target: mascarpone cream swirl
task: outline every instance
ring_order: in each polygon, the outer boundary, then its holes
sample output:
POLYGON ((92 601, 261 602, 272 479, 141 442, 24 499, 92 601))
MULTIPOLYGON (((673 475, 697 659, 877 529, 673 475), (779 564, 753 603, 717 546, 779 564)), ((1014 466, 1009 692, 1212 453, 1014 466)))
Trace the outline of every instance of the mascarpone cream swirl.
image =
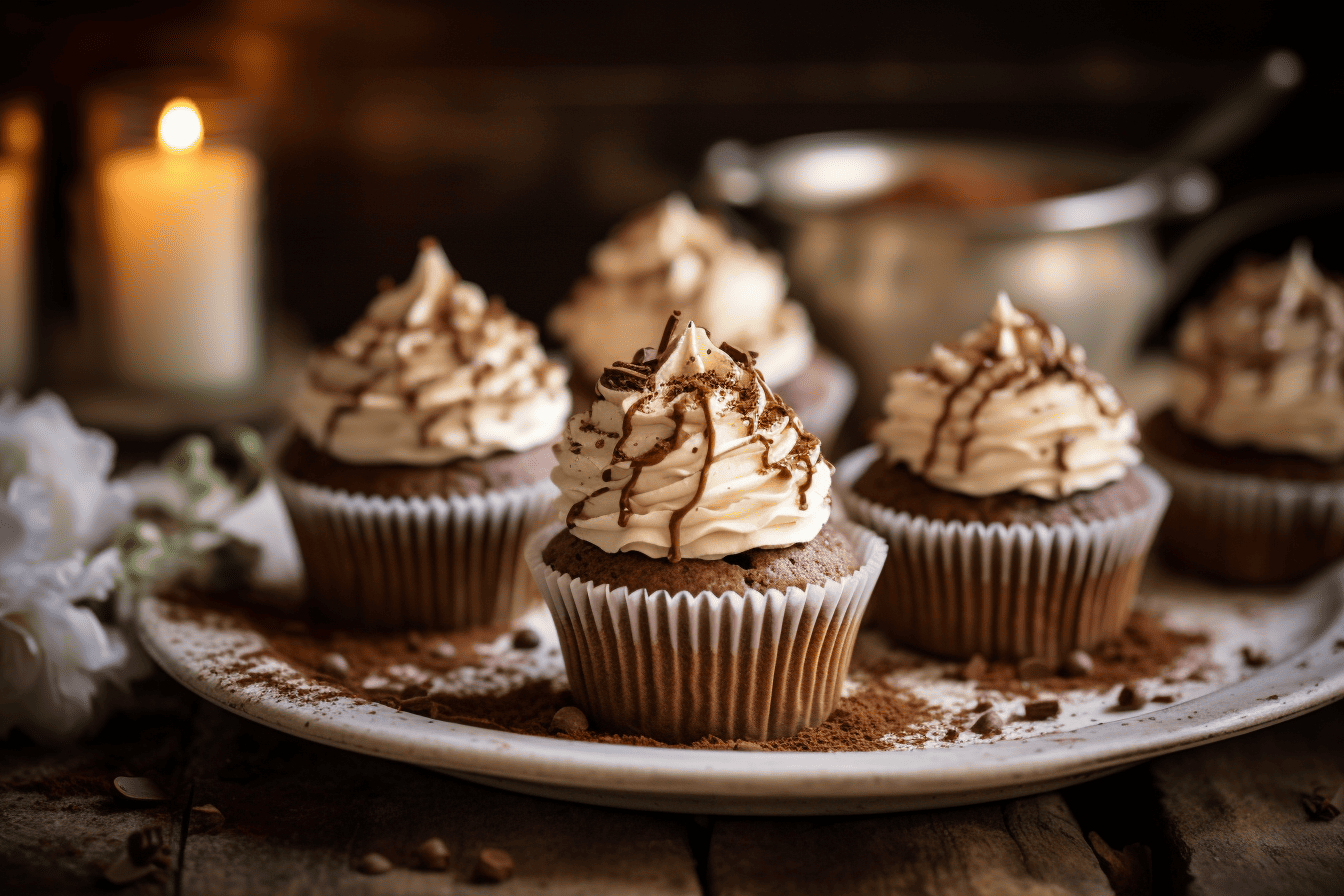
POLYGON ((1265 451, 1301 454, 1332 463, 1344 456, 1344 283, 1325 277, 1312 261, 1310 245, 1299 240, 1286 260, 1242 264, 1208 307, 1190 312, 1181 324, 1177 341, 1178 366, 1174 384, 1175 412, 1183 427, 1226 447, 1248 446, 1265 451))
POLYGON ((548 322, 553 333, 565 342, 579 372, 596 380, 612 357, 627 358, 643 346, 643 334, 657 332, 673 310, 680 310, 721 340, 758 354, 758 369, 772 384, 785 381, 802 372, 812 358, 814 342, 807 314, 797 302, 785 301, 787 282, 778 255, 760 251, 746 240, 733 237, 719 217, 699 214, 684 194, 674 194, 624 223, 590 254, 591 274, 577 282, 569 301, 554 310, 548 322))
POLYGON ((303 384, 290 406, 298 426, 309 440, 340 460, 352 463, 434 465, 464 458, 479 459, 500 451, 523 451, 555 438, 571 409, 564 368, 547 360, 538 342, 536 327, 510 314, 498 298, 487 299, 480 286, 460 279, 436 240, 425 239, 409 280, 380 294, 359 321, 331 347, 310 357, 303 384))
POLYGON ((1117 481, 1138 461, 1136 416, 1110 385, 1086 366, 1082 347, 1068 343, 1060 329, 1014 307, 1006 295, 1000 292, 988 323, 964 336, 960 343, 935 346, 925 363, 894 372, 884 406, 886 417, 873 432, 890 463, 901 462, 938 487, 976 497, 1017 491, 1052 500, 1117 481))
POLYGON ((811 540, 830 516, 831 465, 822 458, 818 440, 805 431, 796 414, 770 390, 751 356, 725 343, 714 347, 707 332, 690 320, 683 324, 675 316, 668 321, 660 349, 643 349, 632 363, 616 363, 598 381, 599 398, 589 412, 571 417, 555 450, 558 464, 551 477, 562 493, 555 506, 573 534, 611 553, 636 550, 651 557, 717 559, 756 548, 782 547, 811 540))

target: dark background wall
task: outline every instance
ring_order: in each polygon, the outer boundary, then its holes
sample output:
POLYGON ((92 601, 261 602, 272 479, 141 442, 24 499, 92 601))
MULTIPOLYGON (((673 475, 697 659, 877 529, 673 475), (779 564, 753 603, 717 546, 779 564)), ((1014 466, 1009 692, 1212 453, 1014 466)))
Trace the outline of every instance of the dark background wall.
MULTIPOLYGON (((709 143, 729 135, 757 143, 818 130, 879 127, 1075 144, 1141 156, 1155 154, 1186 122, 1240 80, 1271 47, 1292 47, 1306 62, 1306 85, 1262 131, 1214 163, 1230 202, 1291 175, 1340 173, 1340 152, 1325 130, 1344 100, 1344 75, 1333 32, 1299 7, 1272 2, 1047 4, 810 4, 805 13, 785 13, 782 7, 706 4, 459 4, 409 0, 238 0, 234 2, 48 3, 10 0, 3 12, 0 85, 37 94, 45 110, 47 186, 41 224, 43 314, 60 317, 75 307, 65 248, 70 229, 62 191, 82 165, 81 122, 88 90, 145 69, 179 67, 231 82, 255 103, 267 172, 267 292, 271 305, 297 314, 317 340, 338 334, 364 305, 379 274, 405 275, 421 234, 437 234, 460 270, 537 321, 584 268, 586 251, 625 212, 691 180, 709 143)), ((1162 231, 1168 245, 1182 233, 1177 225, 1162 231)))

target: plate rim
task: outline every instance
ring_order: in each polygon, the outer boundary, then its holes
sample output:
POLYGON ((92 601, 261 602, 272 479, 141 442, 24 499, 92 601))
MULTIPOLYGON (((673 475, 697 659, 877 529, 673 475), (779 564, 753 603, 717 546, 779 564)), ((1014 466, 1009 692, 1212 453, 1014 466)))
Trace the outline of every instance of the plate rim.
POLYGON ((227 672, 211 673, 174 646, 173 626, 192 625, 198 637, 210 631, 196 623, 167 618, 164 598, 146 597, 136 611, 141 643, 153 659, 183 686, 218 706, 272 728, 336 748, 519 785, 591 793, 593 802, 605 804, 676 803, 680 798, 706 812, 705 801, 736 813, 753 804, 760 815, 791 812, 790 803, 807 806, 806 812, 872 812, 877 804, 942 805, 977 802, 976 793, 1025 788, 1072 776, 1093 776, 1169 753, 1232 737, 1303 715, 1344 697, 1344 606, 1344 569, 1344 565, 1319 576, 1285 599, 1329 602, 1320 631, 1301 649, 1246 678, 1190 700, 1064 732, 1021 739, 952 745, 926 750, 826 753, 689 750, 573 741, 485 729, 424 717, 340 695, 317 706, 294 701, 262 685, 229 687, 227 672))

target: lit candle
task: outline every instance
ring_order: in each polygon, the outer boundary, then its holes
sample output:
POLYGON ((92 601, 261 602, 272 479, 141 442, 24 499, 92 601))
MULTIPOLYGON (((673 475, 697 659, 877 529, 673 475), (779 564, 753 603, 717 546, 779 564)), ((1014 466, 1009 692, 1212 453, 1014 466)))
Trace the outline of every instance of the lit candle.
POLYGON ((34 177, 32 159, 40 139, 40 128, 35 111, 16 103, 3 118, 3 145, 0 149, 0 389, 24 386, 30 355, 31 262, 32 204, 34 177))
POLYGON ((157 148, 115 151, 98 165, 97 176, 99 211, 105 239, 108 274, 107 324, 112 358, 118 373, 131 384, 188 393, 241 391, 253 382, 259 370, 260 352, 257 288, 257 236, 261 166, 252 152, 237 146, 203 145, 203 123, 198 109, 189 100, 168 102, 159 120, 157 148))

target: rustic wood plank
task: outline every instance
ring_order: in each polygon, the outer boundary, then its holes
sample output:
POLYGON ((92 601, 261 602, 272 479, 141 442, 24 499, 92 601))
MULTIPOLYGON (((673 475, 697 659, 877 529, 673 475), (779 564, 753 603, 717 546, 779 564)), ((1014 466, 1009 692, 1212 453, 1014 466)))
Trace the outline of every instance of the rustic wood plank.
POLYGON ((978 896, 982 894, 1040 894, 1094 894, 1108 896, 1113 892, 1063 799, 1057 793, 979 806, 925 812, 846 818, 768 819, 728 818, 715 823, 711 838, 709 869, 711 891, 721 896, 782 896, 823 892, 859 896, 863 894, 938 896, 978 896))
POLYGON ((1310 820, 1300 798, 1322 784, 1332 792, 1344 782, 1344 703, 1338 703, 1301 718, 1245 736, 1159 759, 1150 766, 1178 861, 1183 866, 1188 894, 1281 894, 1333 896, 1344 891, 1344 817, 1328 822, 1310 820))
POLYGON ((252 892, 410 894, 447 892, 467 880, 482 847, 503 848, 517 865, 513 878, 491 890, 503 894, 701 893, 685 818, 585 806, 506 793, 409 766, 320 746, 263 728, 209 706, 200 710, 191 766, 192 804, 211 803, 226 816, 223 828, 211 834, 190 834, 183 859, 182 893, 191 896, 252 892), (443 838, 454 860, 448 873, 412 869, 414 847, 431 837, 443 838), (397 868, 372 877, 353 869, 359 858, 372 850, 387 856, 397 868))
MULTIPOLYGON (((181 845, 181 798, 163 804, 129 803, 116 798, 111 781, 118 775, 148 775, 171 794, 179 792, 178 776, 183 765, 183 747, 196 701, 184 690, 161 675, 137 687, 135 703, 115 717, 96 736, 68 748, 54 749, 38 746, 17 735, 0 742, 0 889, 17 893, 106 893, 109 887, 101 882, 102 870, 123 853, 127 837, 137 829, 161 825, 175 861, 181 845)), ((129 886, 125 892, 152 894, 172 892, 175 872, 171 868, 129 886)))

